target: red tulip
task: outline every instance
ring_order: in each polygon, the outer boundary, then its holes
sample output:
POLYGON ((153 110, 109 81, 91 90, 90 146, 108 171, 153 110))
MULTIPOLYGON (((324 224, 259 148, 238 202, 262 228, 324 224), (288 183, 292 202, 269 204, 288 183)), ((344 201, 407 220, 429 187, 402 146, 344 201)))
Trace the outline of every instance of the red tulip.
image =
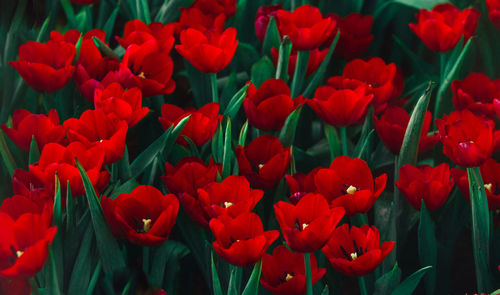
POLYGON ((208 223, 211 218, 216 218, 221 215, 227 215, 234 218, 242 213, 251 211, 263 196, 264 192, 261 190, 255 189, 251 189, 249 183, 245 177, 235 175, 231 175, 225 179, 220 183, 214 182, 208 185, 203 188, 199 188, 197 192, 200 205, 203 209, 208 217, 206 223, 208 223))
POLYGON ((209 13, 213 15, 218 15, 222 13, 228 18, 232 17, 236 13, 237 1, 235 0, 196 0, 191 7, 197 8, 206 13, 209 13))
POLYGON ((63 126, 59 125, 59 117, 56 110, 50 110, 48 115, 40 114, 32 114, 28 111, 24 109, 19 109, 14 111, 12 122, 13 128, 9 128, 5 125, 1 125, 0 127, 7 136, 19 147, 26 152, 29 152, 32 139, 34 137, 39 149, 42 150, 45 145, 52 142, 57 143, 62 143, 66 132, 63 126))
POLYGON ((64 122, 64 127, 68 130, 67 135, 70 142, 78 141, 88 146, 101 146, 105 152, 104 165, 118 161, 123 155, 125 147, 125 141, 128 128, 126 121, 117 120, 107 116, 102 110, 87 110, 81 115, 79 119, 71 118, 64 122))
POLYGON ((283 126, 287 118, 296 108, 301 101, 300 99, 292 100, 290 90, 287 84, 282 79, 268 79, 257 89, 250 81, 247 95, 243 102, 244 110, 250 124, 259 129, 266 131, 279 131, 283 126))
POLYGON ((141 45, 146 42, 151 40, 155 42, 160 53, 169 54, 174 44, 175 40, 173 36, 174 30, 174 24, 168 24, 164 25, 159 22, 153 22, 148 25, 137 19, 129 21, 125 24, 124 34, 124 38, 116 37, 117 40, 122 47, 126 49, 132 44, 141 45))
POLYGON ((44 204, 38 203, 23 195, 15 195, 12 197, 4 199, 0 207, 0 212, 4 213, 8 215, 13 219, 16 220, 22 215, 26 213, 38 214, 42 214, 45 209, 49 209, 50 213, 54 205, 53 204, 52 200, 48 201, 44 204))
POLYGON ((296 173, 292 176, 287 174, 285 177, 290 191, 290 195, 289 200, 292 204, 296 205, 299 200, 308 193, 317 191, 314 180, 316 173, 323 167, 315 167, 311 172, 307 174, 301 173, 296 173))
POLYGON ((210 221, 210 228, 215 238, 213 246, 218 255, 231 264, 242 267, 254 264, 261 259, 268 247, 276 240, 279 235, 279 231, 273 230, 264 232, 261 220, 257 214, 250 212, 246 212, 234 218, 234 219, 226 215, 222 215, 210 221))
POLYGON ((461 11, 450 3, 436 5, 431 11, 422 8, 416 15, 418 23, 410 23, 409 27, 422 41, 430 50, 444 52, 453 49, 463 35, 466 42, 475 32, 478 18, 480 14, 479 10, 472 8, 468 8, 461 11))
POLYGON ((277 12, 279 10, 283 8, 283 4, 275 4, 271 5, 268 5, 259 7, 254 23, 256 35, 261 42, 263 42, 265 38, 265 36, 270 19, 272 17, 276 18, 277 12))
POLYGON ((427 209, 433 211, 437 209, 445 203, 451 190, 453 187, 454 182, 451 177, 449 165, 444 163, 434 167, 427 165, 421 165, 417 167, 407 164, 401 167, 399 171, 399 180, 394 181, 396 185, 408 201, 415 209, 420 210, 421 206, 421 200, 424 200, 427 209))
POLYGON ((281 179, 285 173, 290 161, 290 147, 284 148, 281 144, 278 138, 268 135, 263 135, 253 140, 253 141, 245 147, 237 145, 235 152, 239 167, 240 174, 246 177, 252 186, 265 189, 269 189, 275 186, 281 179))
POLYGON ((181 32, 180 40, 181 44, 175 46, 176 50, 190 63, 201 72, 206 73, 215 73, 219 72, 227 66, 231 61, 235 53, 238 42, 236 39, 236 29, 230 27, 221 33, 214 31, 210 31, 202 32, 191 28, 189 28, 181 32))
POLYGON ((486 3, 488 10, 489 17, 492 23, 500 30, 500 1, 498 0, 486 0, 486 3))
POLYGON ((50 227, 50 222, 51 218, 50 214, 39 214, 25 213, 15 220, 5 213, 0 213, 0 233, 2 237, 0 240, 0 276, 11 279, 26 279, 32 277, 41 270, 48 256, 48 247, 52 242, 58 227, 50 227))
MULTIPOLYGON (((379 136, 383 143, 390 152, 396 155, 399 154, 410 118, 410 116, 402 107, 391 106, 385 110, 383 114, 378 119, 377 115, 373 117, 375 128, 379 136)), ((438 133, 428 136, 428 131, 432 122, 432 114, 427 110, 424 120, 420 136, 419 148, 419 152, 423 152, 432 148, 438 142, 438 133)))
POLYGON ((321 169, 316 173, 315 178, 316 192, 325 196, 331 207, 343 206, 346 212, 346 216, 352 216, 358 213, 365 213, 371 208, 386 186, 387 177, 386 173, 374 179, 370 170, 365 161, 355 158, 350 158, 346 156, 339 156, 331 163, 330 167, 321 169))
POLYGON ((490 120, 479 117, 467 110, 462 111, 455 111, 448 116, 444 115, 443 119, 436 119, 436 125, 439 131, 440 140, 443 145, 443 152, 456 164, 465 167, 474 167, 479 166, 487 160, 493 153, 495 147, 500 137, 500 131, 494 131, 494 122, 490 120))
POLYGON ((0 277, 0 293, 2 294, 23 295, 31 295, 32 293, 31 287, 27 279, 15 279, 11 280, 0 277))
POLYGON ((114 200, 103 196, 101 202, 104 212, 114 234, 119 237, 125 237, 132 243, 144 246, 158 246, 167 240, 169 234, 175 223, 179 207, 179 203, 176 197, 172 194, 164 195, 157 189, 151 186, 142 185, 137 187, 130 193, 122 193, 114 200))
MULTIPOLYGON (((321 64, 326 56, 328 52, 328 48, 322 49, 316 48, 309 51, 309 55, 308 64, 306 70, 306 77, 309 76, 315 72, 321 64)), ((292 50, 289 60, 288 67, 288 76, 293 77, 295 70, 297 58, 297 50, 292 50)), ((271 48, 271 55, 273 59, 274 64, 277 64, 279 57, 279 52, 275 48, 271 48)))
MULTIPOLYGON (((374 19, 371 15, 364 16, 358 13, 352 13, 343 18, 335 14, 329 14, 330 17, 335 20, 340 31, 340 36, 334 52, 334 56, 348 60, 362 56, 366 51, 372 42, 374 37, 371 33, 372 24, 374 19)), ((329 47, 336 34, 332 34, 331 38, 323 44, 329 47)))
POLYGON ((81 32, 75 29, 71 29, 62 34, 59 32, 54 30, 50 32, 50 40, 60 42, 66 42, 71 44, 76 45, 81 36, 82 42, 88 40, 92 41, 92 37, 96 37, 104 42, 105 42, 105 38, 106 32, 102 30, 98 29, 94 29, 89 31, 82 36, 81 32))
POLYGON ((349 229, 349 224, 344 224, 336 229, 331 238, 322 250, 323 253, 327 258, 334 269, 343 274, 353 276, 362 276, 372 272, 394 248, 394 241, 389 241, 384 242, 380 246, 380 235, 378 229, 374 226, 362 225, 360 228, 353 226, 349 229))
POLYGON ((190 115, 191 115, 177 139, 177 143, 182 145, 188 148, 188 142, 182 137, 187 136, 196 146, 200 147, 209 141, 213 136, 217 128, 219 123, 222 119, 222 116, 218 114, 219 110, 219 104, 214 102, 205 105, 198 110, 192 109, 184 110, 172 104, 164 104, 161 108, 161 117, 158 119, 165 131, 173 125, 177 125, 181 120, 190 115))
POLYGON ((482 115, 486 116, 490 119, 494 120, 496 116, 495 108, 493 104, 495 98, 500 98, 500 79, 490 80, 489 77, 481 73, 471 73, 462 81, 455 80, 451 84, 451 88, 453 92, 453 102, 457 110, 461 110, 468 109, 476 115, 482 115))
MULTIPOLYGON (((272 255, 268 254, 264 254, 262 261, 262 276, 260 281, 263 287, 270 291, 272 294, 281 295, 301 295, 306 293, 306 279, 304 258, 304 254, 300 253, 294 253, 284 246, 280 245, 275 248, 272 255)), ((312 253, 310 254, 311 274, 313 286, 326 273, 326 269, 322 268, 318 268, 316 258, 312 253)))
POLYGON ((129 127, 133 127, 143 118, 148 114, 150 108, 142 107, 142 93, 138 88, 134 88, 126 90, 118 83, 112 83, 103 90, 97 89, 95 93, 94 101, 95 109, 98 110, 102 110, 108 117, 126 121, 129 127))
POLYGON ((401 95, 404 85, 404 81, 400 69, 393 63, 387 64, 380 58, 374 57, 365 61, 358 59, 353 60, 345 66, 342 76, 345 78, 358 80, 367 84, 371 88, 369 92, 374 94, 373 102, 372 102, 375 108, 375 113, 377 114, 383 111, 391 101, 401 95))
POLYGON ((179 20, 179 22, 175 23, 175 33, 178 35, 182 31, 191 28, 195 29, 199 31, 204 32, 212 30, 220 33, 224 31, 224 27, 226 18, 224 14, 222 13, 215 15, 210 13, 206 11, 203 11, 195 7, 188 8, 183 8, 179 20))
POLYGON ((334 31, 336 24, 335 20, 329 17, 323 18, 319 9, 316 7, 308 5, 304 5, 297 8, 292 12, 284 10, 280 10, 276 13, 279 32, 282 37, 286 35, 289 36, 294 48, 297 50, 310 50, 319 47, 325 40, 329 38, 334 31))
POLYGON ((36 91, 50 93, 55 92, 63 88, 69 81, 72 78, 75 68, 72 63, 75 53, 75 46, 66 42, 58 42, 50 40, 45 44, 33 41, 29 41, 21 45, 19 49, 19 61, 10 61, 9 65, 16 69, 26 83, 36 91))
POLYGON ((337 225, 344 215, 345 210, 340 207, 330 209, 327 201, 321 194, 309 193, 300 199, 295 206, 289 203, 281 201, 274 205, 276 217, 280 225, 281 231, 288 245, 292 251, 301 252, 313 252, 322 248, 328 240, 337 225))

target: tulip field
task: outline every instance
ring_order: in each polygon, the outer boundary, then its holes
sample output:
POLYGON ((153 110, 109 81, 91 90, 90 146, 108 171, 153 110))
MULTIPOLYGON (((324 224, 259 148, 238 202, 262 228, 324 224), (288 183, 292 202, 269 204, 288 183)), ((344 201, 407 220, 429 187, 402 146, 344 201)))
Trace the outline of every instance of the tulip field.
POLYGON ((0 2, 0 295, 60 295, 64 294, 141 295, 207 294, 216 295, 321 295, 500 294, 500 36, 500 0, 19 0, 0 2))

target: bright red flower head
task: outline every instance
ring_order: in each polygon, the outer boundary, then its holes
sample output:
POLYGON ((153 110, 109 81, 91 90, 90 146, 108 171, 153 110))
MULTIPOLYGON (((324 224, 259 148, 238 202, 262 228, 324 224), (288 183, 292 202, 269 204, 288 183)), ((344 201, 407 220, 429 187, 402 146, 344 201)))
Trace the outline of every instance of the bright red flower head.
POLYGON ((268 247, 276 240, 279 235, 278 230, 273 230, 264 232, 261 220, 257 214, 250 212, 245 212, 234 218, 234 219, 226 215, 222 215, 210 221, 210 228, 215 238, 213 246, 218 255, 231 264, 242 267, 254 264, 261 259, 268 247))
POLYGON ((14 194, 18 195, 22 195, 37 203, 38 207, 42 207, 49 202, 53 201, 53 195, 49 195, 49 193, 45 186, 44 182, 36 176, 31 171, 27 171, 20 169, 15 169, 12 180, 12 186, 14 194))
POLYGON ((247 179, 244 177, 235 175, 231 175, 225 179, 220 183, 214 182, 202 188, 198 189, 198 198, 200 205, 203 209, 208 217, 206 222, 208 226, 209 219, 216 218, 221 215, 227 215, 233 218, 245 212, 250 212, 263 196, 264 192, 258 189, 251 189, 247 179))
POLYGON ((394 248, 394 241, 389 241, 384 242, 380 246, 380 234, 378 230, 375 226, 362 225, 360 228, 353 226, 349 229, 349 224, 344 224, 336 229, 331 238, 322 250, 323 253, 327 258, 334 269, 346 275, 355 276, 362 276, 372 272, 394 248))
POLYGON ((26 213, 38 214, 42 214, 46 209, 49 213, 46 214, 52 215, 53 201, 48 199, 46 203, 38 203, 23 195, 15 195, 11 197, 4 199, 0 207, 0 212, 4 213, 8 215, 13 219, 16 220, 22 215, 26 213))
POLYGON ((176 50, 191 64, 200 71, 204 73, 217 73, 224 69, 232 60, 238 44, 238 40, 236 38, 237 31, 233 28, 229 28, 221 33, 214 31, 210 31, 202 32, 191 28, 189 28, 181 32, 180 38, 181 44, 175 46, 176 50))
POLYGON ((27 279, 15 279, 11 280, 0 277, 0 293, 2 294, 23 295, 31 295, 32 293, 31 287, 27 279))
POLYGON ((203 11, 198 8, 194 7, 188 8, 183 8, 179 20, 179 22, 175 23, 175 32, 177 35, 181 33, 180 32, 189 28, 192 28, 202 32, 213 30, 219 32, 223 32, 226 18, 223 13, 216 15, 203 11))
POLYGON ((94 104, 96 110, 102 110, 108 117, 126 121, 129 127, 133 127, 143 118, 148 114, 150 108, 142 107, 142 93, 138 88, 134 88, 126 90, 118 83, 112 83, 103 90, 97 89, 95 93, 94 104))
POLYGON ((372 89, 369 91, 375 95, 372 102, 375 108, 375 113, 377 114, 384 110, 389 103, 401 95, 404 85, 404 81, 400 69, 393 63, 387 64, 380 58, 374 57, 365 61, 360 59, 351 60, 345 67, 342 76, 345 78, 358 80, 364 82, 372 89))
POLYGON ((257 37, 262 42, 264 41, 267 28, 271 18, 272 17, 276 18, 277 11, 283 8, 283 4, 274 4, 272 5, 268 5, 259 7, 256 16, 254 24, 257 37))
POLYGON ((444 115, 443 119, 436 119, 436 125, 439 131, 440 140, 443 145, 443 153, 449 157, 455 164, 465 167, 474 167, 479 166, 487 160, 493 153, 497 142, 500 138, 499 131, 494 131, 495 125, 493 121, 479 117, 467 110, 462 111, 455 111, 448 116, 444 115))
POLYGON ((250 81, 247 95, 243 102, 244 110, 250 124, 259 129, 266 131, 279 131, 283 126, 287 118, 295 109, 300 101, 300 99, 292 100, 290 90, 287 84, 282 79, 268 79, 257 89, 250 81))
POLYGON ((421 206, 421 200, 424 200, 425 205, 428 210, 433 211, 437 209, 445 203, 452 188, 453 188, 454 182, 451 177, 449 165, 444 163, 434 167, 428 165, 414 166, 409 164, 403 165, 399 171, 399 180, 394 181, 396 185, 408 201, 416 210, 420 210, 421 206))
POLYGON ((102 30, 98 29, 93 29, 84 34, 76 29, 70 29, 63 34, 59 32, 54 30, 50 32, 50 40, 60 42, 66 42, 71 44, 76 45, 81 37, 82 41, 88 40, 92 41, 92 37, 96 37, 104 42, 105 40, 106 32, 102 30))
POLYGON ((219 110, 219 104, 214 102, 205 105, 198 110, 192 109, 184 110, 172 104, 164 104, 161 108, 161 117, 158 119, 165 131, 173 125, 177 125, 181 120, 190 115, 191 115, 177 139, 177 143, 182 145, 188 148, 188 142, 182 137, 184 136, 188 137, 197 146, 201 146, 208 142, 213 136, 222 117, 222 116, 218 114, 219 110))
POLYGON ((292 176, 287 174, 285 177, 290 191, 290 195, 289 200, 292 204, 296 205, 299 200, 308 193, 317 191, 314 180, 316 173, 323 167, 317 167, 307 174, 301 173, 296 173, 292 176))
POLYGON ((344 215, 345 210, 340 207, 330 209, 328 202, 321 194, 309 193, 300 199, 296 205, 281 201, 274 205, 276 217, 280 225, 281 231, 288 245, 292 251, 301 252, 313 252, 322 248, 328 240, 337 225, 344 215))
POLYGON ((316 7, 308 5, 304 5, 297 8, 292 12, 284 10, 280 10, 276 13, 278 28, 281 36, 289 36, 294 48, 297 50, 310 50, 319 47, 325 40, 329 38, 335 29, 336 23, 333 19, 328 17, 324 18, 321 14, 320 10, 316 7))
POLYGON ((236 13, 237 1, 235 0, 196 0, 191 7, 197 8, 206 13, 209 13, 213 15, 218 15, 222 13, 225 15, 227 19, 231 17, 236 13))
POLYGON ((26 213, 15 219, 4 213, 0 213, 0 233, 2 237, 0 240, 0 276, 11 279, 26 279, 32 277, 41 270, 48 256, 48 247, 51 243, 57 231, 57 227, 50 227, 51 215, 44 213, 40 214, 26 213))
POLYGON ((315 178, 316 192, 324 195, 331 207, 343 206, 346 212, 346 216, 352 216, 358 213, 365 213, 371 208, 386 186, 387 178, 387 174, 382 174, 374 179, 370 170, 365 161, 355 158, 350 158, 346 156, 339 156, 331 163, 330 167, 321 169, 316 173, 315 178))
MULTIPOLYGON (((260 281, 263 287, 270 291, 272 294, 281 295, 301 295, 306 293, 306 279, 304 257, 304 253, 293 253, 284 246, 280 245, 275 248, 272 255, 268 254, 264 254, 262 261, 262 276, 260 281)), ((316 258, 311 252, 310 257, 312 281, 313 285, 326 273, 326 269, 322 268, 318 268, 316 258)))
MULTIPOLYGON (((306 70, 306 77, 307 77, 314 73, 322 63, 328 52, 327 48, 323 49, 315 48, 309 51, 309 55, 308 64, 306 70)), ((291 52, 288 65, 288 76, 293 77, 295 70, 297 59, 297 51, 293 49, 291 52)), ((271 55, 274 63, 276 66, 279 58, 279 52, 276 48, 271 48, 271 55)))
MULTIPOLYGON (((367 107, 372 102, 373 96, 370 92, 367 85, 363 83, 359 83, 358 85, 342 85, 344 88, 335 88, 331 86, 324 86, 317 88, 313 99, 307 101, 308 105, 314 110, 319 117, 329 125, 338 126, 347 126, 359 123, 366 114, 367 107)), ((342 77, 338 77, 341 84, 345 84, 342 81, 342 77)))
POLYGON ((146 42, 152 40, 157 44, 159 51, 165 54, 169 54, 174 44, 175 40, 173 36, 174 30, 174 24, 168 24, 164 25, 159 22, 153 22, 148 25, 137 19, 136 20, 132 20, 126 23, 124 31, 124 38, 116 37, 117 40, 122 47, 126 49, 132 44, 141 45, 146 42))
POLYGON ((475 33, 478 19, 480 14, 479 10, 472 8, 468 8, 461 11, 450 3, 436 5, 431 11, 422 8, 416 15, 418 23, 410 23, 409 27, 422 41, 430 50, 444 52, 453 49, 463 35, 465 42, 475 33))
POLYGON ((74 45, 66 42, 58 42, 50 40, 45 44, 33 41, 29 41, 21 45, 19 49, 19 61, 10 61, 9 65, 16 69, 26 83, 36 91, 50 93, 55 92, 63 88, 69 81, 72 78, 75 68, 72 64, 76 49, 74 45))
POLYGON ((239 167, 240 175, 244 176, 248 179, 252 186, 265 189, 269 189, 275 186, 281 179, 285 173, 290 161, 290 147, 284 148, 281 144, 278 138, 268 135, 262 135, 255 139, 245 147, 241 146, 237 146, 235 152, 239 167))
POLYGON ((500 30, 500 1, 498 0, 486 0, 486 4, 488 8, 488 11, 489 17, 492 23, 500 30))
POLYGON ((118 161, 123 155, 125 147, 125 141, 128 128, 127 122, 108 116, 101 110, 87 110, 81 115, 79 119, 71 118, 64 122, 64 127, 67 128, 67 135, 70 142, 78 141, 88 146, 101 146, 105 152, 105 156, 103 164, 109 164, 118 161))
MULTIPOLYGON (((383 143, 390 152, 396 155, 399 154, 410 118, 410 116, 402 107, 391 106, 385 110, 383 114, 378 119, 377 115, 373 117, 375 128, 379 136, 383 143)), ((427 110, 424 120, 420 137, 419 148, 419 152, 423 152, 428 150, 436 144, 439 138, 437 133, 429 136, 428 133, 432 120, 432 114, 427 110)))
POLYGON ((158 246, 167 240, 169 234, 175 223, 179 207, 179 203, 176 197, 172 194, 164 195, 157 189, 151 186, 142 185, 135 188, 130 194, 122 193, 114 200, 103 196, 101 202, 104 212, 114 234, 119 237, 125 237, 132 243, 144 246, 158 246))
MULTIPOLYGON (((359 57, 365 53, 374 38, 373 34, 371 34, 371 30, 374 18, 370 15, 364 16, 358 13, 352 13, 343 18, 335 14, 329 14, 330 17, 335 20, 340 31, 340 36, 334 52, 334 56, 348 60, 359 57)), ((329 47, 336 34, 332 34, 331 38, 326 41, 325 45, 329 47)))
POLYGON ((19 147, 26 152, 29 152, 32 139, 34 137, 40 150, 42 150, 45 145, 52 142, 59 143, 63 142, 66 132, 63 126, 59 125, 59 117, 56 110, 50 110, 48 115, 40 114, 33 114, 24 109, 19 109, 14 111, 12 122, 13 128, 9 128, 5 125, 1 125, 0 127, 7 136, 19 147))
POLYGON ((484 115, 493 120, 496 116, 495 108, 493 104, 495 99, 500 97, 500 79, 494 80, 490 80, 489 77, 481 73, 471 73, 462 81, 456 80, 451 83, 451 88, 453 92, 453 102, 457 110, 469 109, 472 112, 477 115, 484 115))

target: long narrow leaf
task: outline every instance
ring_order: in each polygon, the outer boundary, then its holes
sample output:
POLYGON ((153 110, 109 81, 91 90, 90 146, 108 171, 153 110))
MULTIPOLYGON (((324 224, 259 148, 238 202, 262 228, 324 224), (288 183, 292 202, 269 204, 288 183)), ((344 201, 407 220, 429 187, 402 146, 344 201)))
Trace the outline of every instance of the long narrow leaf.
POLYGON ((283 145, 284 146, 290 146, 292 145, 294 141, 298 123, 302 108, 302 106, 300 106, 292 112, 287 118, 282 129, 281 130, 279 135, 279 139, 283 145))
POLYGON ((259 282, 261 274, 262 264, 262 260, 260 260, 260 261, 256 263, 251 274, 251 275, 243 292, 242 295, 256 295, 258 294, 259 282))
POLYGON ((411 275, 400 284, 391 294, 392 295, 407 295, 412 294, 415 289, 418 285, 423 276, 432 268, 431 266, 427 266, 420 269, 411 275))
POLYGON ((220 281, 219 276, 217 272, 217 269, 214 262, 214 255, 212 251, 211 258, 211 268, 212 276, 213 294, 216 295, 223 295, 223 293, 220 281))
POLYGON ((276 69, 276 73, 275 75, 276 79, 281 79, 287 82, 289 78, 288 73, 288 68, 290 56, 292 48, 292 45, 290 40, 288 36, 284 36, 284 37, 279 47, 279 55, 277 64, 276 69))
POLYGON ((224 149, 222 161, 222 177, 224 178, 228 177, 231 173, 232 150, 231 147, 231 121, 228 117, 227 120, 225 133, 224 140, 224 149))
POLYGON ((427 265, 432 266, 424 280, 425 285, 427 294, 434 294, 436 279, 437 250, 437 243, 435 233, 435 227, 428 210, 427 209, 423 200, 421 201, 420 220, 418 230, 418 248, 420 265, 427 265))
POLYGON ((244 85, 239 91, 234 94, 224 112, 224 115, 227 115, 231 120, 235 120, 234 119, 242 105, 243 101, 247 94, 247 92, 249 85, 244 85))

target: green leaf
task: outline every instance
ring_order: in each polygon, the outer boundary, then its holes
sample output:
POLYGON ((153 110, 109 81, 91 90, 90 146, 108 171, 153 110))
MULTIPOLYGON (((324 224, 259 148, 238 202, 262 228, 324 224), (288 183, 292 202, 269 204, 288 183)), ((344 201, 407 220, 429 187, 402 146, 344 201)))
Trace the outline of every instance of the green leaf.
POLYGON ((229 117, 232 121, 235 118, 243 102, 243 101, 247 94, 247 92, 249 85, 247 84, 242 87, 239 91, 234 94, 224 112, 224 115, 229 117))
POLYGON ((58 274, 56 264, 54 258, 54 252, 52 248, 49 248, 50 278, 50 279, 47 284, 46 288, 47 294, 56 295, 61 294, 59 282, 60 274, 58 274))
POLYGON ((28 164, 30 165, 34 164, 39 161, 40 157, 40 152, 35 138, 33 134, 32 139, 30 145, 29 155, 28 160, 28 164))
POLYGON ((238 142, 238 145, 245 146, 246 136, 247 138, 248 124, 248 120, 246 120, 241 129, 238 142))
POLYGON ((113 11, 110 15, 103 27, 103 31, 107 32, 106 33, 106 36, 111 36, 115 25, 116 19, 120 9, 120 4, 117 4, 117 5, 113 11))
POLYGON ((36 41, 39 42, 43 42, 45 39, 47 34, 50 21, 50 16, 46 18, 44 22, 40 28, 39 32, 38 32, 36 41))
POLYGON ((165 161, 169 154, 172 150, 175 143, 177 139, 184 127, 187 123, 191 115, 189 115, 184 118, 177 123, 173 129, 170 136, 168 137, 164 148, 162 152, 163 159, 165 161))
MULTIPOLYGON (((313 295, 313 285, 312 281, 311 268, 310 253, 304 253, 305 270, 306 276, 306 294, 309 295, 313 295)), ((365 295, 367 294, 362 294, 365 295)))
POLYGON ((220 163, 222 162, 223 154, 223 134, 222 125, 219 121, 219 125, 212 139, 211 143, 212 155, 216 163, 220 163))
POLYGON ((290 146, 294 143, 295 137, 297 126, 301 112, 302 108, 302 104, 290 114, 287 118, 281 130, 279 135, 279 139, 283 145, 284 146, 290 146))
POLYGON ((423 198, 421 201, 420 220, 418 228, 418 248, 420 265, 426 265, 433 266, 429 273, 424 280, 425 285, 427 294, 434 294, 436 281, 437 248, 437 243, 435 233, 435 226, 428 211, 426 207, 423 198))
POLYGON ((407 47, 405 43, 400 40, 396 35, 393 35, 393 38, 396 44, 397 45, 401 48, 402 52, 408 57, 408 59, 415 70, 416 70, 421 74, 428 76, 429 74, 429 69, 428 65, 422 58, 415 54, 412 50, 407 47))
POLYGON ((12 177, 14 172, 17 166, 13 157, 10 151, 3 135, 4 135, 3 131, 1 129, 0 132, 0 154, 3 160, 3 163, 7 169, 12 179, 12 177))
POLYGON ((213 291, 214 295, 223 295, 223 293, 220 281, 215 264, 213 256, 214 256, 213 252, 212 251, 211 258, 211 267, 212 277, 213 291))
POLYGON ((112 275, 113 271, 125 267, 125 262, 118 245, 112 234, 101 207, 100 203, 93 186, 88 177, 84 169, 79 162, 75 159, 77 167, 80 172, 83 182, 94 229, 95 234, 100 258, 103 264, 104 272, 109 275, 112 275))
POLYGON ((288 73, 288 68, 290 56, 292 48, 292 45, 288 36, 284 36, 283 40, 280 45, 279 48, 279 55, 276 68, 276 73, 275 75, 276 79, 281 79, 287 82, 289 78, 288 73))
POLYGON ((305 79, 307 67, 309 60, 310 52, 308 51, 299 50, 297 53, 297 57, 295 69, 291 85, 291 98, 295 98, 302 93, 303 86, 305 79))
POLYGON ((60 0, 67 19, 71 27, 75 27, 76 28, 78 24, 71 2, 68 0, 60 0))
POLYGON ((490 295, 499 295, 500 293, 500 289, 497 289, 497 290, 491 293, 490 295))
POLYGON ((440 0, 393 0, 390 2, 395 3, 397 3, 408 6, 418 9, 424 9, 431 10, 435 5, 440 4, 445 2, 449 2, 450 1, 440 0))
POLYGON ((92 258, 92 254, 91 249, 93 238, 93 231, 92 227, 88 227, 83 237, 77 257, 74 264, 73 269, 69 283, 68 294, 77 294, 86 289, 89 283, 91 277, 92 267, 92 263, 90 263, 92 258))
POLYGON ((133 176, 130 175, 132 174, 130 166, 128 149, 127 145, 125 145, 125 149, 122 158, 117 162, 118 168, 118 173, 121 178, 127 180, 125 179, 129 179, 133 176))
POLYGON ((93 36, 92 39, 97 48, 98 48, 103 56, 116 58, 120 58, 112 49, 101 40, 95 36, 93 36))
POLYGON ((101 260, 98 260, 98 262, 90 281, 90 282, 87 289, 87 295, 91 295, 94 294, 94 290, 98 281, 101 272, 102 264, 101 260))
POLYGON ((259 88, 262 83, 267 80, 274 77, 275 70, 272 61, 266 56, 265 56, 251 66, 251 80, 255 87, 259 88))
POLYGON ((167 141, 171 135, 175 125, 173 125, 167 130, 140 154, 137 157, 132 163, 129 168, 131 173, 130 178, 135 178, 141 174, 153 161, 160 152, 166 147, 167 141))
POLYGON ((185 245, 179 242, 172 240, 168 240, 157 248, 154 254, 154 258, 152 262, 151 272, 149 276, 150 281, 152 285, 157 286, 163 286, 164 284, 165 272, 173 279, 171 281, 167 281, 167 284, 171 284, 174 280, 174 274, 178 271, 179 267, 180 259, 188 255, 190 251, 185 245))
POLYGON ((195 107, 199 108, 208 103, 212 101, 212 88, 210 80, 209 75, 201 72, 186 60, 185 60, 184 64, 186 69, 187 76, 191 88, 190 88, 193 94, 195 103, 195 107))
POLYGON ((362 128, 360 137, 356 146, 353 153, 358 158, 360 158, 361 150, 366 142, 370 132, 374 129, 373 122, 373 114, 374 112, 373 107, 370 107, 366 115, 362 128))
POLYGON ((139 15, 141 20, 146 24, 150 24, 151 22, 151 18, 148 5, 147 0, 136 0, 137 5, 139 9, 138 10, 139 15))
POLYGON ((328 285, 325 285, 324 289, 322 291, 321 295, 328 295, 329 293, 329 289, 328 285))
POLYGON ((336 130, 333 126, 326 124, 324 124, 324 128, 325 136, 327 140, 329 146, 331 162, 332 161, 341 153, 340 150, 340 142, 338 134, 336 130))
POLYGON ((231 265, 230 266, 231 270, 230 273, 230 277, 229 282, 227 295, 238 295, 240 294, 241 282, 242 272, 242 268, 237 266, 231 265))
POLYGON ((222 177, 223 179, 231 175, 231 163, 232 159, 231 138, 231 121, 228 117, 227 119, 226 128, 224 138, 224 149, 222 161, 222 177))
POLYGON ((260 275, 261 277, 262 264, 262 260, 259 260, 255 265, 246 286, 243 291, 242 295, 256 295, 258 294, 260 275))
POLYGON ((68 179, 67 183, 66 204, 66 231, 72 230, 76 224, 75 207, 75 203, 71 193, 70 184, 68 179))
POLYGON ((391 271, 390 271, 386 273, 376 280, 373 295, 379 295, 390 294, 396 287, 399 283, 401 278, 401 270, 396 263, 391 271))
POLYGON ((180 7, 189 7, 195 0, 164 0, 164 2, 158 11, 155 17, 155 21, 163 23, 168 23, 176 21, 180 15, 180 7))
POLYGON ((402 282, 391 294, 392 295, 407 295, 412 294, 415 289, 418 285, 423 276, 432 268, 431 266, 427 266, 420 269, 411 275, 402 282))
POLYGON ((265 37, 263 43, 262 50, 262 54, 269 54, 272 47, 273 48, 277 48, 280 46, 281 40, 279 32, 277 26, 276 21, 274 17, 271 17, 267 26, 266 31, 265 37))

